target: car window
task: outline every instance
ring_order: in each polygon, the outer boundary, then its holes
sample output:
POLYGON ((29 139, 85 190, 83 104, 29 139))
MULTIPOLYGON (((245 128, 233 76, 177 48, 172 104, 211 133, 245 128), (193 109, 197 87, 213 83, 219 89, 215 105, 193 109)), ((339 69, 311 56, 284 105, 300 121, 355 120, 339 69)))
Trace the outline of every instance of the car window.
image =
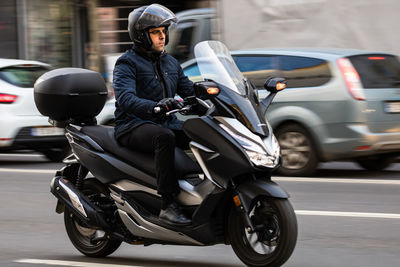
POLYGON ((251 81, 252 81, 257 88, 262 88, 265 82, 269 77, 278 76, 277 67, 277 56, 261 56, 255 55, 251 56, 233 55, 234 60, 239 69, 243 74, 246 77, 251 81))
POLYGON ((201 75, 197 64, 194 64, 189 66, 184 69, 184 74, 189 77, 196 76, 197 76, 201 75))
POLYGON ((179 42, 178 41, 178 45, 181 45, 189 47, 189 46, 191 42, 194 29, 194 26, 192 26, 182 29, 182 30, 179 42))
POLYGON ((0 69, 0 79, 5 81, 16 86, 26 88, 31 88, 39 77, 46 72, 51 70, 45 67, 34 65, 19 65, 17 66, 13 66, 0 69))
POLYGON ((400 63, 398 58, 392 55, 382 54, 376 54, 372 55, 360 55, 349 57, 351 62, 357 71, 359 75, 364 88, 400 88, 400 63))
POLYGON ((273 59, 274 61, 274 57, 265 56, 234 56, 234 60, 240 71, 243 72, 255 71, 269 69, 273 69, 275 64, 274 65, 273 59))
POLYGON ((195 63, 183 69, 184 73, 190 80, 194 82, 198 81, 202 81, 203 80, 199 69, 197 63, 195 63))
POLYGON ((287 88, 310 87, 318 86, 322 85, 327 82, 331 79, 331 74, 330 69, 328 63, 324 60, 315 58, 295 56, 289 56, 283 55, 279 57, 279 67, 281 76, 287 80, 287 88))
POLYGON ((191 51, 191 47, 193 36, 197 27, 197 23, 190 21, 186 22, 182 22, 176 27, 170 29, 170 44, 166 47, 167 52, 174 56, 174 57, 180 61, 186 60, 190 55, 191 51))

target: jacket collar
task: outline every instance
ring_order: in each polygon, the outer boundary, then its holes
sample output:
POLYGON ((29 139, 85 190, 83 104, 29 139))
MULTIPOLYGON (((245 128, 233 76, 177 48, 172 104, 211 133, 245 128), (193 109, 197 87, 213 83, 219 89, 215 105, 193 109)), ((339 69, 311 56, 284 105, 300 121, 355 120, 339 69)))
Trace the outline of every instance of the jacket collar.
POLYGON ((155 62, 160 60, 161 58, 162 57, 166 55, 166 54, 165 50, 160 53, 161 52, 149 51, 145 50, 142 48, 134 45, 133 48, 133 50, 141 56, 150 61, 155 62))

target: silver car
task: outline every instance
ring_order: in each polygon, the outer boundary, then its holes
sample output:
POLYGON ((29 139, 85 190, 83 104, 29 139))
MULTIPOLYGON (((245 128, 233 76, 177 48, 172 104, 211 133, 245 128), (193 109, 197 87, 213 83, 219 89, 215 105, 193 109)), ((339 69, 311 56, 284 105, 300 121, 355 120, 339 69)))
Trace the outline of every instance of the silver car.
MULTIPOLYGON (((371 170, 381 170, 389 166, 400 153, 400 62, 395 55, 354 50, 278 49, 237 50, 231 53, 239 69, 258 88, 259 98, 263 98, 268 94, 263 88, 264 81, 270 76, 287 78, 288 88, 277 96, 266 115, 274 130, 280 144, 283 161, 279 171, 282 175, 306 176, 315 172, 319 162, 342 160, 353 160, 366 169, 371 170)), ((195 79, 197 75, 196 64, 193 60, 182 64, 186 75, 195 79)))

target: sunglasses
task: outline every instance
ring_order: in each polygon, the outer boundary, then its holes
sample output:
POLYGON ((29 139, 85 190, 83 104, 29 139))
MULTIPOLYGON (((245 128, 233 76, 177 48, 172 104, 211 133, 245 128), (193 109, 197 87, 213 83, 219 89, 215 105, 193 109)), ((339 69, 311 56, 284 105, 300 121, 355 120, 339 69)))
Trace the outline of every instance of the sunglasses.
POLYGON ((149 33, 155 35, 159 35, 159 36, 163 33, 165 35, 166 35, 168 31, 167 29, 162 29, 164 30, 150 30, 149 33))

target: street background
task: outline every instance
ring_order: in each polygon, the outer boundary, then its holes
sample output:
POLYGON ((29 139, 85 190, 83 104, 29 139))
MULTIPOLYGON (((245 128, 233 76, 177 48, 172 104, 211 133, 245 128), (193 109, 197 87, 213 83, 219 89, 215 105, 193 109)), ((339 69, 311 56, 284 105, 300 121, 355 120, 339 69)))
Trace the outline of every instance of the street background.
MULTIPOLYGON (((224 42, 231 49, 258 47, 332 47, 365 49, 400 54, 399 16, 400 2, 396 0, 333 0, 191 0, 141 1, 119 0, 1 0, 0 5, 0 57, 39 60, 50 64, 54 67, 81 67, 101 72, 105 79, 109 81, 107 59, 123 52, 132 45, 127 32, 127 17, 130 11, 139 6, 156 2, 166 5, 175 12, 193 8, 216 7, 216 17, 213 21, 212 36, 224 42)), ((383 171, 377 172, 366 171, 349 162, 322 163, 319 170, 313 177, 275 177, 274 180, 284 187, 291 195, 291 201, 297 213, 299 228, 299 235, 295 251, 285 266, 292 267, 333 267, 348 266, 355 267, 400 266, 400 162, 383 171)), ((243 266, 229 246, 222 245, 206 247, 168 246, 155 245, 147 247, 123 244, 112 256, 102 259, 94 259, 83 256, 73 247, 66 234, 63 222, 63 216, 55 213, 56 199, 49 193, 50 182, 55 172, 62 164, 48 162, 41 154, 0 154, 0 267, 55 266, 110 267, 139 266, 173 266, 216 267, 243 266)))
MULTIPOLYGON (((291 267, 327 267, 350 266, 355 267, 400 266, 400 193, 400 163, 395 163, 391 168, 381 172, 368 172, 349 162, 334 162, 321 165, 320 169, 314 177, 295 178, 291 177, 275 177, 274 180, 284 187, 291 195, 291 201, 297 213, 299 228, 299 235, 296 248, 292 256, 284 266, 291 267)), ((198 267, 215 266, 220 267, 243 266, 230 247, 223 245, 207 247, 172 246, 153 245, 148 247, 123 244, 112 256, 102 259, 94 259, 83 256, 72 246, 65 232, 62 216, 54 212, 56 201, 49 191, 50 182, 54 172, 63 164, 51 163, 39 154, 0 154, 0 266, 8 267, 61 266, 105 267, 138 266, 194 266, 198 267)))
MULTIPOLYGON (((252 48, 313 47, 348 48, 387 52, 399 55, 400 51, 398 44, 400 40, 399 28, 400 20, 398 13, 400 2, 396 0, 262 0, 162 0, 157 1, 143 0, 66 0, 62 1, 44 0, 1 0, 0 5, 0 58, 14 58, 38 60, 48 63, 56 67, 82 67, 102 72, 107 80, 107 60, 114 55, 123 53, 132 46, 127 29, 127 16, 134 8, 153 3, 163 4, 176 13, 184 10, 202 8, 210 8, 214 10, 215 15, 211 21, 211 38, 224 42, 230 50, 252 48)), ((180 26, 187 29, 179 46, 184 46, 199 37, 204 29, 197 29, 197 21, 180 26)))

